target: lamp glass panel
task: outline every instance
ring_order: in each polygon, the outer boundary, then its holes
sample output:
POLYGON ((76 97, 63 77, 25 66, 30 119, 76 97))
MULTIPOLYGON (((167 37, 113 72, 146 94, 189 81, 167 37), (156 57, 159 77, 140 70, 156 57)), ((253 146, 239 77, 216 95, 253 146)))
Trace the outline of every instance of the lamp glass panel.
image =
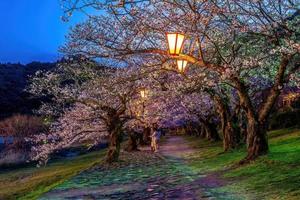
POLYGON ((181 48, 183 44, 184 39, 184 35, 182 34, 178 34, 177 38, 176 49, 176 54, 180 54, 181 48))
POLYGON ((178 34, 174 33, 170 33, 168 34, 167 35, 168 42, 169 48, 169 53, 171 54, 175 54, 176 52, 176 35, 178 34))
POLYGON ((187 64, 187 61, 185 60, 177 60, 177 65, 179 72, 184 72, 187 64))
POLYGON ((145 98, 146 94, 145 95, 145 90, 141 90, 140 93, 142 98, 145 98))

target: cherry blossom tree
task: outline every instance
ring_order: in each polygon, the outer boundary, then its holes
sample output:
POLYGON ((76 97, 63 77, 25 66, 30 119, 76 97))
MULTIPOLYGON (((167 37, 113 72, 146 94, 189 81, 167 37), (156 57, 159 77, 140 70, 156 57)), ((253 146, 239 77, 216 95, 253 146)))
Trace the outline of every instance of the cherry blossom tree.
MULTIPOLYGON (((224 83, 216 73, 210 73, 200 68, 195 68, 189 70, 186 74, 186 80, 182 83, 180 83, 181 87, 180 90, 186 95, 197 93, 201 95, 199 98, 203 96, 203 99, 208 96, 211 98, 208 98, 210 102, 207 105, 210 111, 212 106, 215 111, 214 118, 218 117, 221 124, 221 131, 223 139, 224 152, 238 147, 241 141, 241 129, 237 126, 238 122, 238 116, 240 112, 240 108, 237 96, 235 90, 231 88, 228 84, 224 83)), ((197 101, 190 101, 193 102, 197 104, 197 101)), ((202 112, 198 110, 199 114, 202 112)), ((201 106, 203 110, 203 105, 201 106)))
POLYGON ((74 144, 86 141, 92 141, 94 145, 104 141, 102 139, 108 139, 109 143, 109 149, 107 155, 107 162, 113 162, 118 160, 119 152, 125 124, 134 117, 131 113, 127 111, 132 98, 136 98, 138 91, 134 80, 136 79, 134 69, 128 68, 105 68, 94 65, 89 66, 85 65, 81 62, 80 66, 84 65, 86 69, 79 70, 77 62, 66 64, 66 68, 60 67, 55 71, 46 73, 42 76, 40 71, 38 76, 33 79, 33 83, 30 90, 37 95, 50 95, 53 97, 52 102, 45 104, 40 111, 44 111, 43 107, 48 107, 57 104, 59 108, 58 111, 60 115, 52 126, 49 134, 41 134, 32 139, 35 144, 33 150, 33 159, 47 161, 49 155, 57 150, 69 147, 74 144))
MULTIPOLYGON (((218 74, 221 83, 225 83, 231 86, 237 93, 240 106, 246 114, 247 122, 247 144, 248 154, 244 161, 251 160, 268 152, 268 145, 266 131, 269 117, 275 102, 285 84, 288 84, 289 79, 298 81, 299 75, 299 0, 287 1, 264 0, 260 1, 242 1, 238 0, 216 1, 122 1, 117 6, 114 1, 102 3, 96 0, 89 1, 66 1, 67 13, 90 8, 106 10, 106 14, 102 16, 91 15, 88 21, 77 26, 70 35, 69 42, 63 49, 66 54, 82 53, 87 56, 114 60, 123 65, 137 64, 141 66, 162 65, 169 64, 173 58, 190 61, 190 67, 199 67, 208 71, 218 74), (183 32, 187 37, 182 53, 178 56, 170 56, 166 50, 165 33, 170 31, 183 32), (249 88, 252 77, 256 77, 262 81, 264 76, 268 76, 272 84, 267 88, 263 88, 269 90, 268 94, 256 107, 253 92, 260 88, 265 84, 257 83, 258 88, 249 88)), ((219 102, 225 102, 223 97, 219 102)))

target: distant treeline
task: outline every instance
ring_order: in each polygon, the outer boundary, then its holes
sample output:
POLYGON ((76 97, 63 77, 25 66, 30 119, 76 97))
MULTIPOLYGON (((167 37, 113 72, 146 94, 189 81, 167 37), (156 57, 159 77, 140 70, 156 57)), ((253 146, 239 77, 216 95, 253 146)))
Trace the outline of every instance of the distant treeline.
POLYGON ((31 114, 32 110, 38 108, 40 104, 38 99, 33 98, 24 90, 29 83, 29 77, 35 74, 39 70, 49 70, 55 67, 57 63, 49 63, 33 62, 26 65, 20 64, 11 64, 13 63, 0 64, 0 120, 9 116, 13 115, 14 113, 31 114))

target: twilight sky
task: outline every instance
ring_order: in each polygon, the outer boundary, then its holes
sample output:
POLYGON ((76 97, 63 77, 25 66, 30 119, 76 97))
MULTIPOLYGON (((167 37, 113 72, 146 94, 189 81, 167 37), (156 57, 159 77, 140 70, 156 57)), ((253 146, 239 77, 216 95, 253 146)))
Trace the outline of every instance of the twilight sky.
POLYGON ((84 16, 77 13, 72 17, 70 22, 62 22, 60 18, 62 11, 58 0, 0 0, 0 62, 16 62, 27 63, 33 61, 54 61, 59 57, 58 47, 64 43, 65 36, 68 32, 69 27, 84 19, 84 16))

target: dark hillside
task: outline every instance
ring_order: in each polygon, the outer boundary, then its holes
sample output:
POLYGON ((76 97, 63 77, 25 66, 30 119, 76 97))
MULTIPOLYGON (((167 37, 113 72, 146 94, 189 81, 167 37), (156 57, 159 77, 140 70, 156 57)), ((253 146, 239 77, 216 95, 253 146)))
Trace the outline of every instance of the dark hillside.
POLYGON ((0 64, 0 119, 11 115, 14 113, 30 113, 32 109, 38 107, 39 101, 35 99, 30 99, 29 94, 24 91, 28 83, 29 76, 33 75, 36 71, 41 70, 49 70, 55 67, 56 63, 47 63, 33 62, 26 65, 18 64, 0 64))

